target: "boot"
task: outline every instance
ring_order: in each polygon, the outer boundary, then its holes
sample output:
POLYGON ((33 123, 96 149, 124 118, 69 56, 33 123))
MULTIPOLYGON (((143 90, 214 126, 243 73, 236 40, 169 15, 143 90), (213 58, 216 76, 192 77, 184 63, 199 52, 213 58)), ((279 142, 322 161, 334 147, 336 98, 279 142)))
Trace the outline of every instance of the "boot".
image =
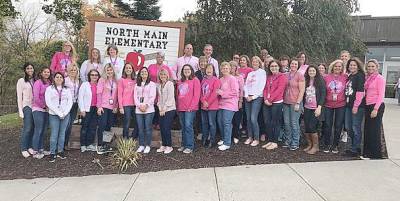
POLYGON ((313 155, 319 151, 319 144, 318 135, 317 133, 313 133, 312 135, 311 133, 311 140, 313 144, 311 149, 308 151, 306 152, 309 154, 313 155))
POLYGON ((307 147, 304 149, 302 150, 306 152, 310 150, 312 147, 311 134, 305 134, 305 137, 307 141, 307 147))

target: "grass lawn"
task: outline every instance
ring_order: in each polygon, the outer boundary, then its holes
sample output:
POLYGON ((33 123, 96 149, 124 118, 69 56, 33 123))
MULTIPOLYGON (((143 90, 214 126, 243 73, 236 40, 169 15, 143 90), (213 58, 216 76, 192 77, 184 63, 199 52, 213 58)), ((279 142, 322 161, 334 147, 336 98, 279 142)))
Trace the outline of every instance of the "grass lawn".
POLYGON ((13 114, 9 114, 0 116, 0 128, 14 128, 22 126, 22 120, 23 119, 19 118, 18 113, 11 113, 13 114))

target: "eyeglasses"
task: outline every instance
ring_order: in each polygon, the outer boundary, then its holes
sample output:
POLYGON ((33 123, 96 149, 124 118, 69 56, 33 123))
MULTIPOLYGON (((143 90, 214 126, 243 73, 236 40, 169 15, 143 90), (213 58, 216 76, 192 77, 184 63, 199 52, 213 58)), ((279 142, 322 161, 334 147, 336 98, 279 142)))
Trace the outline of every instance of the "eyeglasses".
POLYGON ((90 74, 90 76, 100 76, 97 74, 90 74))

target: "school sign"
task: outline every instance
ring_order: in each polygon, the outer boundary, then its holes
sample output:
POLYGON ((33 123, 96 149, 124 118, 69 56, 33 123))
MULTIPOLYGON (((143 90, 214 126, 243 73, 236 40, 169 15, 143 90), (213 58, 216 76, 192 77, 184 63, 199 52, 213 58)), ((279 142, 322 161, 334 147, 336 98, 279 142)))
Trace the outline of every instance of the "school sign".
POLYGON ((185 31, 186 25, 182 23, 176 23, 152 21, 136 20, 127 19, 107 18, 94 17, 89 19, 89 44, 90 48, 97 48, 101 51, 102 55, 106 55, 106 49, 108 45, 113 44, 117 46, 119 51, 119 56, 125 59, 126 55, 130 52, 137 52, 143 54, 145 58, 145 67, 155 62, 155 54, 160 51, 165 53, 165 61, 164 63, 170 66, 175 65, 177 58, 183 54, 185 31))

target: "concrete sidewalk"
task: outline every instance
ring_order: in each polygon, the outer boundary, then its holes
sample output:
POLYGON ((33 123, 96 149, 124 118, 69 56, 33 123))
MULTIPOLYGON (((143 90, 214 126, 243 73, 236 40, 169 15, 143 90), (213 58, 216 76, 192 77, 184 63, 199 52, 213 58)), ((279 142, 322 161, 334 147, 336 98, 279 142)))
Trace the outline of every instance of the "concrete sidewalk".
POLYGON ((387 104, 384 119, 386 140, 390 159, 384 160, 348 161, 261 165, 167 171, 130 175, 110 175, 63 178, 42 178, 30 180, 20 180, 0 181, 0 201, 26 201, 30 200, 41 201, 81 201, 124 201, 185 201, 189 200, 202 201, 273 201, 281 200, 294 201, 390 201, 400 201, 400 119, 400 107, 395 105, 387 104))

